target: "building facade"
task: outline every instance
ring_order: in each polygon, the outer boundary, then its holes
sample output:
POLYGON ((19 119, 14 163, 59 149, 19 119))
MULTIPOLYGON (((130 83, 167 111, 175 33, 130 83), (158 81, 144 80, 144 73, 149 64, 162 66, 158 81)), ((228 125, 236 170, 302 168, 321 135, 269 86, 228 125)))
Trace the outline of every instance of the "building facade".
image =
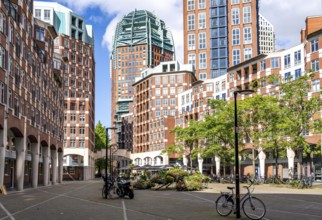
POLYGON ((62 71, 60 65, 53 65, 53 60, 62 61, 59 57, 54 54, 54 41, 57 35, 54 27, 33 17, 33 1, 11 1, 5 0, 0 3, 0 186, 13 189, 22 190, 26 187, 35 187, 42 185, 61 183, 63 174, 63 104, 62 71))
POLYGON ((273 38, 274 34, 272 25, 259 13, 257 0, 183 0, 184 41, 184 63, 195 64, 196 70, 196 75, 200 80, 216 78, 227 73, 227 68, 237 64, 252 57, 264 52, 274 52, 274 42, 273 38))
POLYGON ((94 159, 94 155, 95 137, 94 133, 95 125, 95 71, 94 48, 94 39, 92 26, 86 24, 84 19, 67 8, 57 3, 34 1, 34 16, 54 26, 58 33, 58 37, 54 41, 54 49, 65 61, 63 66, 64 108, 64 171, 65 173, 64 178, 69 180, 79 179, 86 180, 94 177, 95 166, 94 159))
POLYGON ((111 68, 110 68, 112 87, 112 100, 111 106, 112 118, 116 123, 117 128, 118 126, 117 134, 114 141, 119 144, 121 143, 121 133, 122 115, 133 111, 133 99, 134 93, 132 85, 135 81, 135 77, 138 77, 144 69, 156 67, 160 62, 165 61, 173 60, 174 56, 174 48, 172 35, 170 30, 165 25, 164 21, 158 18, 151 12, 143 10, 135 10, 124 16, 121 21, 117 24, 113 41, 113 48, 110 62, 111 68))
POLYGON ((174 143, 174 134, 170 132, 175 126, 175 117, 178 110, 178 94, 190 89, 192 84, 196 81, 196 79, 192 65, 183 65, 176 61, 170 61, 168 62, 163 62, 158 66, 154 68, 149 68, 142 72, 142 76, 133 85, 135 89, 134 108, 133 137, 133 151, 131 158, 134 164, 139 166, 146 165, 165 165, 174 164, 177 159, 177 155, 172 155, 168 156, 166 153, 162 154, 162 150, 164 150, 170 145, 174 143))

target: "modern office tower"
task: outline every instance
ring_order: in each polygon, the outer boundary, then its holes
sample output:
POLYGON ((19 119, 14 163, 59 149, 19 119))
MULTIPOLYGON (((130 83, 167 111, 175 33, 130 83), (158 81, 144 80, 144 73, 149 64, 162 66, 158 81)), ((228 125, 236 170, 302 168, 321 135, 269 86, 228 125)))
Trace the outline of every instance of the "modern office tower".
POLYGON ((94 134, 95 120, 94 116, 95 96, 95 72, 94 49, 94 37, 91 25, 86 25, 84 19, 67 8, 57 3, 36 1, 34 4, 34 16, 54 26, 59 35, 55 40, 54 45, 55 51, 63 57, 66 61, 63 68, 64 72, 63 80, 64 92, 64 159, 65 173, 64 178, 69 179, 89 179, 93 177, 95 168, 94 159, 94 134))
POLYGON ((53 66, 52 62, 55 56, 53 46, 57 34, 53 26, 33 18, 33 1, 14 1, 4 0, 0 5, 0 119, 0 186, 4 186, 8 189, 22 190, 26 187, 36 187, 40 185, 56 184, 62 182, 63 170, 63 92, 61 87, 62 81, 62 71, 58 65, 53 66))
MULTIPOLYGON (((183 0, 184 40, 184 62, 194 64, 196 68, 196 75, 198 79, 210 79, 218 77, 227 73, 227 68, 244 61, 263 52, 273 52, 274 45, 270 48, 272 51, 268 51, 267 47, 261 48, 261 34, 273 36, 273 29, 270 33, 265 27, 272 26, 268 22, 264 23, 262 28, 258 18, 265 19, 258 13, 258 0, 214 0, 210 1, 202 0, 183 0), (261 29, 266 31, 260 32, 261 29)), ((266 41, 272 42, 267 37, 263 37, 263 45, 267 46, 266 41)))
POLYGON ((274 26, 266 19, 260 14, 259 15, 259 43, 260 53, 270 53, 275 51, 275 41, 274 26))
POLYGON ((167 154, 161 154, 161 151, 170 145, 174 143, 174 134, 169 132, 175 127, 175 116, 178 109, 177 105, 178 95, 179 94, 191 88, 192 84, 197 81, 197 80, 194 74, 193 66, 188 64, 184 65, 176 61, 161 62, 160 65, 154 68, 150 68, 143 71, 140 79, 133 84, 135 90, 134 107, 133 138, 133 152, 131 157, 135 165, 167 165, 173 163, 177 160, 176 155, 167 156, 167 154))
POLYGON ((118 128, 116 138, 116 142, 120 145, 121 131, 122 115, 131 112, 132 107, 133 95, 134 95, 132 85, 135 81, 135 77, 138 77, 145 68, 153 68, 161 63, 159 62, 173 60, 174 56, 174 46, 171 32, 165 25, 164 21, 158 18, 151 12, 144 10, 135 10, 126 15, 122 19, 117 25, 113 41, 113 49, 111 55, 110 65, 112 89, 112 101, 111 105, 112 121, 114 119, 118 128))

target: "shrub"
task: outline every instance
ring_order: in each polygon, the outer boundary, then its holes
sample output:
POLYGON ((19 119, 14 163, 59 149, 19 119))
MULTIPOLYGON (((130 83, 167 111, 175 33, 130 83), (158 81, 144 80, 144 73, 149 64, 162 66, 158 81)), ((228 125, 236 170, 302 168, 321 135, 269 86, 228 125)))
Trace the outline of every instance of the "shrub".
POLYGON ((138 181, 134 183, 134 187, 137 189, 149 189, 153 186, 152 185, 150 181, 140 179, 139 181, 138 179, 138 181))

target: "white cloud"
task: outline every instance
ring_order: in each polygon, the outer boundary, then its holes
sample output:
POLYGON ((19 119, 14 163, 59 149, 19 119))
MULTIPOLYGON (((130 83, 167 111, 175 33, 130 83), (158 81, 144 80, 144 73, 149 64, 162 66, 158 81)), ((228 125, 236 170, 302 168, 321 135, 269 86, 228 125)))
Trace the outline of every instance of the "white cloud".
POLYGON ((309 16, 322 15, 322 4, 321 0, 312 0, 308 1, 298 0, 261 0, 259 9, 260 13, 274 25, 275 32, 276 38, 276 49, 287 48, 300 44, 300 32, 302 28, 305 28, 305 18, 309 16))
POLYGON ((109 50, 111 50, 112 42, 112 36, 114 35, 116 24, 126 15, 135 9, 146 10, 153 12, 157 17, 164 21, 166 25, 172 32, 176 49, 177 59, 183 63, 183 35, 182 0, 77 0, 79 1, 71 0, 58 0, 65 3, 76 12, 81 12, 90 7, 98 7, 104 13, 113 18, 106 28, 106 31, 104 35, 102 45, 107 46, 109 50))

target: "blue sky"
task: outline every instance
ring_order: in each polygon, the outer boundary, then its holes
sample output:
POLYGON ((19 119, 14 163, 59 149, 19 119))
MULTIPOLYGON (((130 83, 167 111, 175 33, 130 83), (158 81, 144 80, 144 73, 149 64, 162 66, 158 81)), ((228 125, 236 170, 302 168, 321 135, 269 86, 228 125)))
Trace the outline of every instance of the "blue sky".
MULTIPOLYGON (((183 60, 183 37, 182 28, 183 24, 182 11, 182 0, 56 0, 84 18, 87 24, 93 25, 95 41, 96 80, 95 89, 96 100, 95 109, 95 124, 100 120, 104 126, 110 126, 110 90, 111 92, 110 82, 109 61, 112 38, 117 22, 125 15, 135 9, 144 9, 154 12, 160 19, 164 20, 173 33, 177 56, 177 58, 181 63, 183 60)), ((321 0, 311 0, 307 1, 301 0, 261 0, 259 8, 260 13, 273 24, 276 36, 276 45, 277 49, 285 48, 287 49, 300 43, 300 30, 305 27, 305 19, 307 16, 322 15, 322 4, 321 0)), ((50 0, 44 1, 56 2, 50 0)))

